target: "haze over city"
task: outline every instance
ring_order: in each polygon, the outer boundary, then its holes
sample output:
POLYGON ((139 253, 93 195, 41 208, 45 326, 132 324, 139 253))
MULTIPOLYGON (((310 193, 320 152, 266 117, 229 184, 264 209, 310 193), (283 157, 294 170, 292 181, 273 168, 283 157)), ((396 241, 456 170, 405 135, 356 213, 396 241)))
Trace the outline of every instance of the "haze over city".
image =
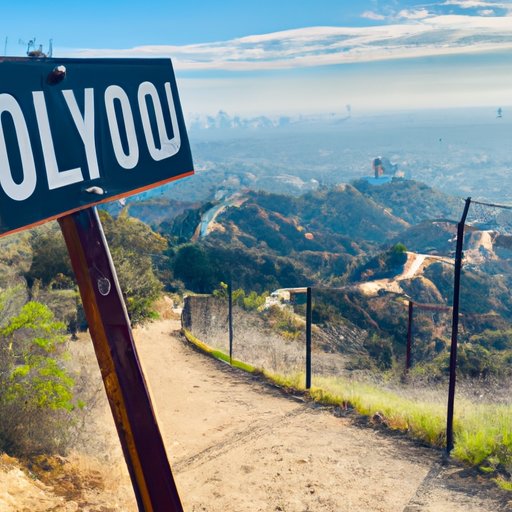
POLYGON ((402 110, 455 107, 502 107, 512 104, 512 75, 509 71, 512 61, 512 3, 508 1, 445 0, 436 2, 366 0, 358 2, 328 0, 295 2, 290 0, 280 2, 258 1, 212 3, 205 0, 185 2, 101 2, 93 0, 84 5, 57 1, 41 10, 36 2, 11 3, 3 7, 0 37, 7 55, 23 55, 25 47, 22 43, 34 37, 45 49, 53 38, 54 57, 171 57, 175 67, 185 115, 217 113, 221 109, 233 115, 286 114, 330 112, 343 113, 349 104, 356 113, 378 110, 402 110), (38 16, 26 16, 26 11, 37 10, 38 16))

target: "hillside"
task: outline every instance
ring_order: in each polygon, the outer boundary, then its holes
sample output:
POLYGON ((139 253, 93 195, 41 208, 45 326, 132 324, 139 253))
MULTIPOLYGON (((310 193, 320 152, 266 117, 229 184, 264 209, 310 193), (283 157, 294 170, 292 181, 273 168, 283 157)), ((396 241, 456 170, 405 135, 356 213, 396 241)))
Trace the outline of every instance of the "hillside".
MULTIPOLYGON (((394 180, 382 186, 370 186, 365 182, 327 187, 297 195, 250 191, 220 195, 217 200, 194 204, 178 202, 172 210, 166 210, 166 200, 161 197, 135 203, 121 210, 117 219, 102 213, 103 220, 133 322, 141 322, 156 315, 152 305, 161 291, 211 293, 224 281, 247 293, 269 294, 279 288, 313 286, 318 291, 315 318, 327 331, 342 332, 347 325, 381 339, 377 345, 364 348, 379 361, 379 351, 388 353, 383 366, 391 366, 394 359, 403 357, 407 335, 406 304, 410 301, 449 308, 452 302, 455 229, 459 201, 425 185, 408 180, 394 180), (157 234, 139 220, 129 216, 128 211, 156 224, 157 234), (323 290, 332 289, 333 293, 322 296, 323 290)), ((48 225, 27 234, 7 238, 2 243, 5 287, 19 285, 16 299, 21 305, 31 297, 48 303, 71 332, 84 327, 83 315, 79 306, 66 253, 56 225, 48 225)), ((480 230, 476 224, 466 228, 461 304, 464 321, 471 328, 464 334, 468 342, 480 342, 480 337, 485 330, 506 331, 512 327, 512 302, 507 291, 512 284, 512 245, 507 231, 480 230)), ((426 359, 432 359, 449 344, 450 315, 429 315, 420 312, 416 337, 430 347, 435 332, 435 348, 422 350, 426 359)), ((505 370, 507 353, 500 353, 496 368, 505 370)), ((512 342, 504 341, 503 350, 512 350, 512 342)))
MULTIPOLYGON (((246 192, 236 206, 227 206, 209 226, 207 235, 195 242, 196 247, 209 262, 212 269, 223 266, 220 256, 234 265, 242 287, 248 287, 253 280, 253 289, 260 289, 261 283, 268 283, 276 287, 293 286, 298 282, 308 282, 323 281, 344 276, 352 260, 373 251, 408 227, 408 223, 392 214, 350 185, 306 193, 301 196, 289 196, 259 192, 246 192), (255 272, 252 278, 241 277, 248 273, 239 268, 241 263, 255 272), (226 253, 236 253, 235 263, 226 253), (268 275, 276 277, 269 283, 268 275), (283 266, 289 270, 283 274, 283 266)), ((186 212, 161 226, 162 233, 180 242, 191 241, 205 212, 204 207, 186 212)), ((188 280, 178 273, 178 278, 188 280)))
MULTIPOLYGON (((408 333, 407 314, 409 301, 415 302, 413 370, 410 378, 441 383, 446 381, 453 285, 454 221, 423 218, 425 204, 415 200, 414 191, 430 197, 430 212, 447 215, 441 204, 436 208, 434 198, 447 202, 443 194, 397 180, 374 195, 362 192, 352 185, 323 188, 297 196, 260 192, 239 193, 196 205, 179 204, 167 217, 161 210, 154 216, 160 235, 123 209, 117 218, 101 214, 133 323, 142 323, 162 311, 153 306, 163 289, 183 294, 186 290, 214 295, 224 301, 217 315, 202 314, 209 320, 213 315, 220 326, 217 337, 226 341, 226 284, 231 281, 237 301, 258 317, 258 327, 248 331, 247 354, 255 351, 257 336, 267 344, 278 331, 281 345, 294 350, 295 360, 270 347, 265 353, 270 359, 302 369, 305 306, 303 296, 284 304, 267 305, 268 294, 278 288, 313 286, 314 347, 316 371, 326 368, 338 375, 361 376, 379 381, 397 378, 402 372, 408 333), (442 312, 421 311, 421 303, 443 307, 442 312), (403 218, 395 213, 409 201, 408 209, 403 218)), ((507 231, 484 230, 467 225, 461 295, 461 316, 459 376, 473 377, 478 384, 490 376, 497 380, 511 377, 512 345, 512 301, 508 292, 512 283, 512 245, 507 231)), ((79 328, 85 328, 66 253, 56 224, 52 224, 0 241, 1 288, 10 289, 9 298, 3 305, 4 322, 32 298, 45 302, 76 338, 79 328)), ((240 315, 234 320, 237 336, 243 334, 240 315)), ((146 206, 133 210, 145 215, 146 206)), ((239 345, 238 356, 244 355, 239 345)))
MULTIPOLYGON (((374 347, 366 347, 369 354, 379 359, 379 353, 389 352, 389 358, 378 364, 391 365, 394 357, 403 357, 407 332, 405 303, 410 300, 419 304, 432 304, 448 308, 452 304, 453 282, 453 263, 456 224, 462 202, 422 184, 407 180, 394 180, 376 188, 363 182, 316 190, 299 196, 291 196, 254 191, 238 194, 236 201, 225 200, 188 211, 161 226, 162 234, 180 244, 173 248, 173 277, 190 290, 207 293, 217 288, 219 282, 232 280, 233 287, 260 293, 286 287, 314 286, 319 289, 333 287, 340 290, 316 301, 317 319, 327 329, 349 322, 356 328, 372 332, 384 340, 374 347), (198 237, 198 224, 209 222, 198 237)), ((489 330, 502 331, 512 327, 512 304, 507 291, 512 282, 512 255, 507 230, 493 232, 479 230, 477 226, 467 225, 465 240, 465 255, 461 294, 461 312, 465 315, 464 324, 469 330, 463 334, 468 342, 479 342, 482 333, 489 330)), ((451 318, 449 314, 428 315, 419 310, 417 340, 426 343, 421 356, 426 360, 432 360, 449 346, 451 318)), ((499 353, 491 366, 498 371, 504 371, 507 353, 499 353)), ((507 340, 506 347, 512 349, 507 340)))
POLYGON ((378 186, 372 186, 365 180, 353 181, 353 186, 362 193, 384 207, 389 209, 393 214, 414 225, 423 221, 441 219, 459 219, 461 215, 464 204, 462 200, 448 195, 421 182, 412 180, 397 180, 378 186))
MULTIPOLYGON (((224 261, 237 276, 239 285, 247 289, 263 290, 263 286, 283 287, 317 283, 338 285, 361 279, 365 266, 372 265, 369 260, 382 258, 378 254, 401 242, 413 252, 451 257, 454 249, 454 221, 434 220, 442 217, 457 218, 460 201, 420 183, 408 180, 395 180, 384 185, 375 187, 362 180, 352 184, 320 189, 297 196, 250 191, 236 194, 236 202, 228 198, 190 209, 160 224, 160 231, 178 245, 177 254, 181 251, 179 244, 193 243, 195 249, 186 248, 188 256, 195 251, 196 260, 206 262, 212 270, 208 281, 195 278, 194 283, 180 272, 182 258, 178 257, 177 277, 193 290, 205 292, 226 276, 224 261)), ((377 275, 393 276, 395 269, 381 269, 377 275)), ((196 274, 205 273, 203 268, 197 270, 196 274)))

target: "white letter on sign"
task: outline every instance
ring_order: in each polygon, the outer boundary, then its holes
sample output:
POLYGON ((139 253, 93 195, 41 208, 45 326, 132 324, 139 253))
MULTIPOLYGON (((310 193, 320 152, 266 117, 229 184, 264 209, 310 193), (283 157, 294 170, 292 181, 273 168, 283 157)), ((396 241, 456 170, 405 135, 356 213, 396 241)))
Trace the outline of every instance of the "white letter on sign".
POLYGON ((137 165, 139 157, 139 151, 133 116, 128 97, 125 92, 120 86, 112 85, 105 90, 105 104, 114 152, 118 162, 124 169, 132 169, 137 165), (119 127, 114 105, 114 100, 118 100, 120 103, 126 134, 128 145, 128 154, 125 154, 120 137, 119 127))
POLYGON ((167 135, 161 103, 155 85, 149 82, 144 82, 140 84, 138 91, 138 100, 146 141, 150 155, 156 161, 171 157, 179 151, 181 142, 174 104, 170 87, 170 83, 165 84, 167 99, 169 106, 174 137, 170 140, 167 135), (152 132, 148 111, 147 100, 148 95, 151 99, 154 107, 160 145, 160 149, 156 147, 154 136, 152 132))
POLYGON ((43 91, 36 91, 32 93, 40 135, 49 189, 51 190, 82 181, 83 177, 80 167, 75 168, 63 171, 59 171, 53 142, 44 95, 43 91))
POLYGON ((31 196, 35 189, 37 180, 34 160, 27 126, 21 109, 14 97, 8 94, 0 94, 0 184, 7 195, 12 199, 18 201, 22 201, 31 196), (9 113, 13 121, 17 137, 23 171, 23 181, 18 184, 13 180, 10 167, 1 117, 4 112, 9 113))
POLYGON ((95 141, 95 131, 94 90, 91 88, 86 88, 84 92, 84 114, 82 115, 76 101, 76 99, 72 90, 62 90, 63 94, 75 124, 84 144, 90 179, 100 178, 95 141))

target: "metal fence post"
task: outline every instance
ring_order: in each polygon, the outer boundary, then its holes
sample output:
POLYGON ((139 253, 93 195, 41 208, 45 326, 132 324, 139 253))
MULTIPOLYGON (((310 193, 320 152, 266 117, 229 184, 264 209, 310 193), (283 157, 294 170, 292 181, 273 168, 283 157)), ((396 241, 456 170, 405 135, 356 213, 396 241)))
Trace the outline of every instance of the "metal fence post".
POLYGON ((461 274, 465 223, 471 201, 469 196, 465 202, 464 210, 460 221, 457 227, 457 237, 455 259, 454 282, 452 319, 452 327, 450 357, 450 372, 447 413, 446 442, 446 452, 449 455, 454 446, 453 433, 453 426, 454 406, 456 377, 457 355, 458 330, 459 316, 460 282, 461 274))
POLYGON ((306 389, 311 389, 311 342, 312 320, 312 291, 311 287, 307 287, 307 293, 306 316, 306 385, 306 389))
POLYGON ((229 355, 230 363, 232 366, 233 346, 233 308, 232 285, 232 279, 230 276, 228 287, 228 318, 229 340, 229 355))
POLYGON ((411 358, 412 338, 413 316, 414 302, 409 300, 408 309, 408 327, 407 336, 406 357, 405 372, 407 373, 411 367, 411 358))

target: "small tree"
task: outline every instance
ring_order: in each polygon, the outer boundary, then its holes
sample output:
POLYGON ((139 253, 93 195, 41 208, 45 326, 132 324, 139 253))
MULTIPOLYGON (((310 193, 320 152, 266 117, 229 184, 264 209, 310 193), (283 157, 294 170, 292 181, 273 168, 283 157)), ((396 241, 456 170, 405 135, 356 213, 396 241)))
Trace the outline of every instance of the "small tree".
MULTIPOLYGON (((55 321, 53 314, 45 305, 35 302, 27 302, 16 314, 4 320, 0 326, 0 449, 13 454, 23 455, 39 453, 64 452, 72 424, 70 414, 76 405, 73 399, 73 391, 74 381, 64 367, 63 362, 66 356, 65 346, 64 324, 55 321)), ((0 292, 0 313, 9 301, 10 292, 0 292)))
POLYGON ((39 280, 43 286, 48 286, 58 275, 61 276, 60 281, 65 280, 69 287, 73 287, 73 274, 70 261, 63 237, 56 223, 50 223, 30 231, 33 256, 30 268, 25 275, 30 285, 36 280, 39 280))
POLYGON ((115 219, 105 212, 101 210, 100 215, 109 244, 119 281, 126 303, 127 308, 132 324, 139 324, 157 316, 153 304, 160 296, 163 288, 162 284, 155 274, 154 269, 153 258, 162 257, 168 242, 140 220, 128 216, 126 211, 115 219))

